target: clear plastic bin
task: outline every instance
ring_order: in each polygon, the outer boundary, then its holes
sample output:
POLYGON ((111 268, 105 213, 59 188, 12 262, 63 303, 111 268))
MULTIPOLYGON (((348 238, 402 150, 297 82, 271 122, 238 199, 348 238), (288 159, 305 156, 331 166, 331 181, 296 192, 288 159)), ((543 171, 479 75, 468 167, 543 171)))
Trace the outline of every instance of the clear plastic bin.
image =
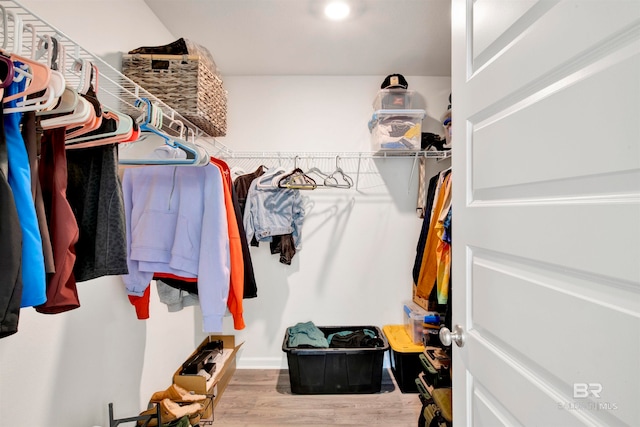
POLYGON ((388 150, 418 150, 421 146, 421 139, 422 121, 425 116, 425 110, 378 110, 373 113, 372 119, 369 122, 369 127, 371 134, 373 151, 388 150))
POLYGON ((415 344, 421 344, 425 341, 423 339, 424 333, 424 323, 439 324, 440 320, 440 315, 436 312, 430 312, 425 310, 414 302, 405 302, 404 307, 403 305, 405 330, 415 344))
POLYGON ((373 105, 373 110, 394 109, 412 109, 414 91, 402 89, 383 89, 379 91, 374 100, 373 105))

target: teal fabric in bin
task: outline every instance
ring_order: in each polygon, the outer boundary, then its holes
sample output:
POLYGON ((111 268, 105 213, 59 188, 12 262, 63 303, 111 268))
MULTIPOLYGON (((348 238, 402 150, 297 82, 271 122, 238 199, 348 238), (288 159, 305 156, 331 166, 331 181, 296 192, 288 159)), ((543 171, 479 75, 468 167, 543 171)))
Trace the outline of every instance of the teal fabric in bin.
POLYGON ((288 328, 288 332, 289 336, 288 341, 288 346, 293 347, 308 346, 322 348, 328 348, 329 344, 324 334, 313 322, 309 321, 304 323, 300 322, 293 326, 288 328))

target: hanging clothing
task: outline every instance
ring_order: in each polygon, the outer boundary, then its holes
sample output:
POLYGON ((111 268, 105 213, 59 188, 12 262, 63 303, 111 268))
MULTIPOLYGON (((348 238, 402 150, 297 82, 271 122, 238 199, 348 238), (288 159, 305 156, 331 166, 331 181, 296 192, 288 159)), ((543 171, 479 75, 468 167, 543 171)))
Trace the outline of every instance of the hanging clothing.
POLYGON ((239 330, 246 328, 243 318, 243 307, 242 303, 244 291, 244 267, 242 245, 240 239, 239 230, 231 193, 232 184, 228 165, 223 161, 212 157, 210 160, 213 165, 219 168, 222 178, 224 202, 227 219, 230 257, 230 277, 229 294, 227 303, 230 313, 232 313, 234 322, 234 329, 239 330))
POLYGON ((74 273, 77 283, 108 275, 121 275, 127 273, 127 261, 126 234, 123 195, 117 171, 118 165, 118 144, 107 144, 99 146, 66 151, 68 176, 67 197, 79 227, 79 238, 75 246, 77 258, 74 267, 74 273))
POLYGON ((441 188, 437 195, 432 214, 430 223, 419 275, 416 285, 416 295, 422 298, 428 299, 434 286, 436 285, 438 266, 436 249, 439 241, 439 239, 435 232, 436 223, 443 208, 451 196, 451 174, 447 174, 444 178, 441 188))
MULTIPOLYGON (((23 285, 21 307, 29 307, 43 304, 46 300, 46 285, 44 261, 41 237, 31 190, 31 175, 26 147, 20 131, 21 112, 3 113, 4 129, 8 155, 8 181, 13 193, 22 232, 22 281, 23 285)), ((6 96, 15 94, 24 90, 26 78, 19 82, 13 81, 5 91, 6 96)), ((17 100, 7 102, 7 107, 16 107, 17 100)))
MULTIPOLYGON (((4 129, 4 121, 0 119, 0 269, 1 273, 0 278, 0 339, 15 334, 18 330, 19 317, 22 295, 22 233, 18 213, 11 188, 8 181, 9 167, 7 148, 4 129)), ((3 106, 0 102, 0 116, 2 116, 3 106)))
POLYGON ((39 175, 39 169, 38 165, 40 156, 40 148, 41 144, 39 140, 41 133, 39 135, 36 128, 36 117, 34 111, 23 112, 22 125, 22 134, 25 144, 29 161, 31 176, 31 190, 36 212, 42 243, 42 248, 45 264, 45 273, 55 273, 55 268, 51 239, 48 227, 39 175))
POLYGON ((426 172, 427 159, 424 157, 420 157, 419 160, 418 183, 417 198, 416 211, 418 218, 424 218, 426 207, 425 209, 428 192, 428 188, 426 172))
POLYGON ((223 185, 220 170, 215 166, 211 164, 199 167, 165 166, 161 165, 126 169, 123 178, 123 187, 125 206, 129 273, 122 276, 128 294, 142 296, 155 272, 171 273, 180 276, 198 278, 198 292, 203 318, 203 328, 205 332, 221 332, 229 294, 230 272, 230 261, 228 227, 223 195, 223 185))
POLYGON ((160 302, 167 305, 168 312, 176 312, 181 310, 185 307, 199 305, 199 299, 198 295, 173 287, 167 284, 162 280, 156 280, 156 286, 160 302))
POLYGON ((232 186, 231 189, 233 205, 237 224, 240 237, 244 267, 244 277, 243 298, 257 298, 257 285, 251 256, 245 230, 239 201, 236 193, 235 186, 232 186))
MULTIPOLYGON (((232 180, 232 198, 241 240, 244 265, 244 298, 253 298, 257 297, 257 286, 248 242, 243 222, 244 213, 248 191, 251 183, 255 178, 264 174, 264 169, 262 165, 257 170, 252 173, 239 176, 234 180, 232 180)), ((229 180, 231 178, 229 173, 229 180)))
POLYGON ((287 234, 283 235, 278 235, 272 236, 272 239, 270 243, 270 250, 271 254, 280 254, 279 262, 286 265, 290 265, 295 254, 296 254, 296 250, 295 245, 292 234, 287 234))
POLYGON ((139 320, 145 320, 149 318, 150 287, 148 286, 145 290, 142 295, 128 295, 128 299, 135 309, 136 315, 139 320))
POLYGON ((36 310, 41 313, 54 314, 68 311, 80 307, 75 278, 73 271, 76 259, 75 245, 79 237, 79 228, 72 210, 66 197, 67 181, 67 168, 65 144, 65 131, 63 127, 44 131, 42 140, 40 165, 39 170, 47 221, 53 245, 53 254, 55 262, 55 272, 47 274, 47 301, 42 305, 37 306, 36 310))
POLYGON ((158 272, 154 272, 153 279, 157 281, 159 280, 163 282, 163 283, 176 289, 185 291, 193 294, 198 295, 198 278, 191 278, 181 277, 171 274, 158 272))
POLYGON ((259 166, 253 173, 246 174, 239 176, 234 180, 233 184, 236 191, 241 213, 243 217, 245 212, 246 202, 251 184, 255 179, 265 174, 264 166, 259 166))
POLYGON ((450 273, 451 269, 451 248, 450 243, 444 240, 445 228, 445 221, 451 210, 451 199, 452 195, 450 189, 451 185, 451 178, 449 178, 448 184, 449 190, 445 189, 446 193, 442 208, 437 218, 433 218, 436 222, 434 230, 438 239, 436 243, 436 278, 437 298, 438 304, 447 304, 450 273))
POLYGON ((265 184, 272 181, 272 175, 265 175, 253 181, 249 189, 244 216, 244 223, 248 241, 254 236, 258 242, 272 242, 272 236, 288 234, 292 235, 295 250, 301 250, 301 231, 304 218, 304 211, 300 191, 296 189, 271 187, 265 184), (264 179, 265 183, 261 183, 264 179))
POLYGON ((416 257, 412 271, 413 277, 413 283, 417 284, 422 263, 430 222, 430 214, 433 207, 433 203, 438 185, 439 180, 443 179, 444 175, 442 174, 436 174, 429 181, 425 204, 424 208, 423 221, 419 238, 416 251, 416 257))

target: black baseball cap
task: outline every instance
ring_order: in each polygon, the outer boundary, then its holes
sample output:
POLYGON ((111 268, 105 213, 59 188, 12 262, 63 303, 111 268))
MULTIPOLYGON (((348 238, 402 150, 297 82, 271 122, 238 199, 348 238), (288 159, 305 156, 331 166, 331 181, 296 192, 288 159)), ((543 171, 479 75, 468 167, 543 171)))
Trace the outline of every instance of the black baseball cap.
POLYGON ((391 74, 386 77, 381 85, 381 89, 386 89, 399 88, 406 89, 408 88, 408 84, 404 76, 400 74, 391 74))

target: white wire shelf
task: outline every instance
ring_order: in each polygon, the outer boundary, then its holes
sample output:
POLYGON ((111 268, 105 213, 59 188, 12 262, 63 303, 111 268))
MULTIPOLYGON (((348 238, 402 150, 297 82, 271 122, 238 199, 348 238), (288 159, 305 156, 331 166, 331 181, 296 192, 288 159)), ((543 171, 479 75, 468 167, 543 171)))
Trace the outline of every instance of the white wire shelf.
MULTIPOLYGON (((165 103, 159 98, 125 76, 101 58, 83 48, 63 32, 49 24, 15 0, 0 0, 0 4, 9 16, 13 13, 20 18, 24 26, 22 46, 18 50, 13 44, 15 23, 13 19, 0 19, 0 23, 3 27, 0 33, 3 38, 2 47, 10 47, 12 52, 28 58, 32 58, 32 53, 46 36, 55 37, 58 43, 59 49, 64 52, 64 60, 57 60, 68 84, 72 87, 80 82, 80 73, 74 69, 74 61, 84 59, 94 64, 99 70, 97 82, 97 96, 101 103, 136 118, 142 111, 135 107, 135 101, 143 97, 148 99, 154 104, 160 107, 164 114, 167 125, 179 120, 198 137, 210 137, 207 133, 165 103)), ((163 131, 176 135, 175 129, 168 126, 163 126, 163 131)), ((49 59, 35 57, 31 59, 44 61, 49 59)))
POLYGON ((255 158, 270 159, 292 160, 296 158, 301 159, 333 159, 337 157, 344 159, 389 158, 417 158, 422 157, 438 159, 444 159, 451 156, 451 151, 434 151, 412 150, 399 150, 360 152, 308 152, 278 151, 232 151, 216 145, 219 154, 229 159, 251 159, 255 158))
POLYGON ((64 54, 64 60, 57 60, 69 86, 77 86, 81 77, 74 65, 77 60, 88 60, 99 69, 96 94, 103 104, 134 117, 140 116, 141 112, 134 104, 141 98, 146 98, 161 109, 166 118, 162 130, 168 134, 176 136, 178 131, 167 124, 181 121, 198 139, 199 143, 205 146, 210 154, 226 159, 230 164, 257 165, 263 160, 271 160, 281 165, 295 166, 297 162, 312 162, 326 164, 328 169, 332 166, 345 164, 351 173, 362 175, 378 173, 372 160, 392 158, 401 159, 413 158, 412 177, 418 158, 446 159, 451 156, 451 151, 391 150, 352 152, 302 152, 280 151, 233 151, 193 123, 153 94, 131 80, 100 57, 86 50, 60 30, 49 24, 15 0, 0 0, 0 6, 4 9, 3 19, 0 19, 2 42, 1 48, 11 47, 11 51, 26 57, 42 61, 48 60, 46 55, 42 58, 36 57, 35 51, 47 37, 55 37, 59 48, 64 54), (4 17, 13 14, 20 18, 25 28, 20 48, 14 46, 14 38, 15 21, 4 17))

